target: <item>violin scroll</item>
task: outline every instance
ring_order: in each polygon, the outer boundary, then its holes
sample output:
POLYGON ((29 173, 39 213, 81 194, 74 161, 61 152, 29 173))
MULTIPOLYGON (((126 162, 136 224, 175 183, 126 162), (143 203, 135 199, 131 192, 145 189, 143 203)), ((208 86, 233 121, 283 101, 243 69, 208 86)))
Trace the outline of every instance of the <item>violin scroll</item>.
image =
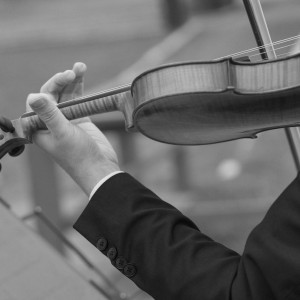
POLYGON ((15 129, 11 121, 11 120, 8 119, 2 116, 0 116, 0 126, 1 130, 5 132, 9 132, 13 133, 15 130, 15 129))
POLYGON ((8 153, 9 155, 14 157, 19 155, 23 152, 25 148, 25 144, 32 143, 30 136, 25 132, 23 128, 21 123, 21 119, 13 120, 12 121, 4 117, 0 117, 0 159, 8 153))

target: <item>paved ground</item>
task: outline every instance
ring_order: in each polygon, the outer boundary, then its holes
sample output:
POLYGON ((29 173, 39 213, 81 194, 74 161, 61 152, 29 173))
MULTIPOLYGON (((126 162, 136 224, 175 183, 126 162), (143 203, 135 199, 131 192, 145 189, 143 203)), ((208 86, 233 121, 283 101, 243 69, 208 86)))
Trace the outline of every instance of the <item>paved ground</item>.
MULTIPOLYGON (((0 112, 13 119, 22 113, 26 96, 29 92, 36 91, 48 77, 62 68, 67 68, 76 60, 86 61, 89 68, 86 80, 87 89, 93 89, 110 80, 114 80, 120 72, 126 70, 166 36, 156 1, 127 0, 126 2, 118 0, 84 1, 75 0, 53 1, 30 0, 9 2, 0 1, 0 112)), ((241 252, 248 233, 261 218, 272 201, 295 175, 288 147, 283 132, 275 132, 268 134, 262 134, 257 141, 239 141, 216 145, 197 147, 181 147, 179 152, 177 147, 157 143, 138 135, 134 139, 136 150, 136 160, 125 167, 165 199, 182 209, 206 232, 219 241, 241 252), (174 156, 178 153, 183 154, 187 168, 181 180, 187 182, 187 190, 176 189, 174 156)), ((238 2, 236 6, 217 12, 198 16, 199 34, 184 47, 180 49, 165 61, 200 60, 212 59, 255 46, 245 13, 238 2)), ((25 212, 31 202, 31 181, 28 175, 29 166, 26 155, 13 160, 7 157, 3 161, 4 168, 0 176, 1 195, 12 203, 18 203, 18 211, 25 212)), ((272 36, 276 40, 298 34, 300 26, 299 17, 300 8, 297 0, 263 0, 272 36)), ((65 204, 60 204, 67 218, 74 219, 82 207, 84 197, 66 177, 61 171, 57 171, 59 177, 64 184, 61 189, 65 204)), ((131 293, 135 288, 127 281, 123 281, 106 260, 102 259, 86 242, 80 239, 80 243, 96 262, 104 266, 105 271, 122 289, 131 293)), ((113 133, 108 136, 121 153, 119 137, 113 133)))

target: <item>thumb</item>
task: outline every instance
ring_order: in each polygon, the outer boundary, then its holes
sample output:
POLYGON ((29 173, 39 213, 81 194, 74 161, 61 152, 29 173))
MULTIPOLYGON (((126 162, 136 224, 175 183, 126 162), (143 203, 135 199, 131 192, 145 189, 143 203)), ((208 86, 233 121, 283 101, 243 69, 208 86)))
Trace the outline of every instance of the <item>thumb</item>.
POLYGON ((61 131, 65 129, 69 121, 65 117, 52 100, 51 102, 49 95, 41 93, 37 94, 30 94, 27 99, 27 102, 32 109, 46 125, 49 130, 54 133, 61 133, 61 131))

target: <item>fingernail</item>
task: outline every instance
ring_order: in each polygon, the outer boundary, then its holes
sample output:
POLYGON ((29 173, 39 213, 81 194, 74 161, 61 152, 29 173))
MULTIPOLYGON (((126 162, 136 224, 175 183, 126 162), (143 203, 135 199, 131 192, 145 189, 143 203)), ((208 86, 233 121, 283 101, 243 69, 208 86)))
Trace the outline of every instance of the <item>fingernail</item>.
POLYGON ((47 100, 40 96, 38 96, 34 98, 30 98, 29 101, 29 105, 32 107, 30 108, 36 109, 40 108, 45 105, 46 101, 47 100))

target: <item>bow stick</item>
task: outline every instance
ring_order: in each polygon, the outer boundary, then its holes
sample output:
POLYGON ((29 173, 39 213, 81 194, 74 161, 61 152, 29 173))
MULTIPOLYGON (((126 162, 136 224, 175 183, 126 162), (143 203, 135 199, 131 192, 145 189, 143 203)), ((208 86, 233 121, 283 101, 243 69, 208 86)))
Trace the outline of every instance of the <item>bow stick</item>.
MULTIPOLYGON (((277 57, 265 18, 261 5, 260 0, 243 0, 246 11, 259 49, 262 59, 267 60, 278 58, 277 57)), ((296 127, 292 128, 285 128, 285 131, 295 163, 297 171, 300 171, 300 137, 299 128, 296 127)))

